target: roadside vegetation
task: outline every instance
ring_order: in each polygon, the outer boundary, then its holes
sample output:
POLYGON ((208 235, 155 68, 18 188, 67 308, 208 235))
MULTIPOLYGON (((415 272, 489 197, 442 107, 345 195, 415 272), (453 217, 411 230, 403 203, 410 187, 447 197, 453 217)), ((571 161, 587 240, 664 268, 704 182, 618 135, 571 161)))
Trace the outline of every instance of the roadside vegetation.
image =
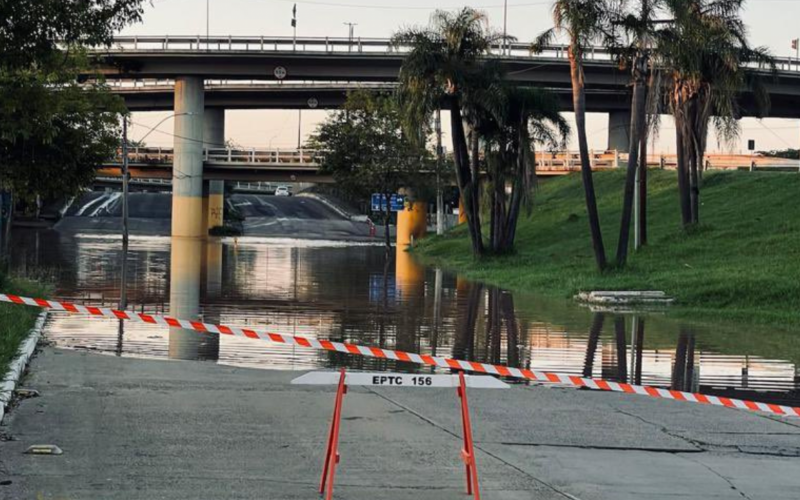
MULTIPOLYGON (((4 303, 0 303, 0 378, 4 377, 10 363, 16 356, 20 345, 26 339, 42 310, 38 308, 4 303)), ((0 275, 0 288, 5 293, 27 296, 38 297, 47 296, 49 291, 47 287, 32 281, 0 275)))
MULTIPOLYGON (((553 0, 553 27, 538 35, 530 50, 540 53, 559 43, 566 43, 569 60, 572 97, 588 226, 597 272, 625 268, 630 251, 634 201, 637 197, 643 214, 634 230, 643 244, 653 243, 648 236, 647 141, 659 125, 658 115, 664 110, 675 118, 678 154, 677 197, 684 233, 696 233, 700 225, 701 194, 708 130, 715 127, 719 136, 728 141, 738 138, 739 94, 748 89, 756 95, 757 113, 766 114, 769 99, 760 80, 745 70, 750 63, 767 70, 775 67, 766 49, 750 47, 742 17, 743 0, 553 0), (584 71, 585 54, 599 45, 604 47, 623 71, 629 73, 632 91, 629 158, 626 175, 618 190, 622 202, 615 259, 608 259, 590 161, 586 127, 587 98, 584 71)), ((535 134, 547 120, 565 134, 557 119, 542 113, 547 107, 540 98, 534 114, 518 113, 520 92, 531 92, 510 84, 492 52, 511 39, 490 29, 483 12, 467 7, 455 12, 436 11, 428 26, 404 29, 393 37, 396 44, 411 47, 400 71, 399 99, 408 136, 422 123, 428 123, 433 111, 444 105, 450 110, 453 168, 465 212, 473 258, 510 253, 518 243, 513 239, 520 199, 529 200, 536 174, 523 167, 520 158, 530 158, 535 166, 535 144, 547 144, 554 134, 535 134), (489 246, 485 241, 484 207, 489 203, 489 246), (498 140, 496 130, 502 130, 504 137, 498 140), (484 186, 483 173, 489 178, 484 186)))
MULTIPOLYGON (((487 282, 513 290, 567 298, 582 290, 663 290, 678 300, 670 314, 693 316, 710 322, 718 319, 788 328, 800 327, 800 265, 800 205, 796 201, 800 186, 800 176, 780 173, 708 172, 704 177, 703 222, 686 232, 681 225, 681 214, 677 207, 679 194, 674 190, 677 172, 650 170, 650 245, 632 255, 626 268, 597 273, 591 243, 584 235, 587 217, 580 176, 570 176, 544 181, 537 191, 533 214, 520 220, 517 239, 517 254, 476 260, 471 256, 468 230, 462 226, 441 237, 428 237, 413 251, 424 262, 443 266, 468 278, 487 282)), ((617 231, 623 205, 619 190, 626 172, 596 173, 597 200, 604 231, 617 231)))

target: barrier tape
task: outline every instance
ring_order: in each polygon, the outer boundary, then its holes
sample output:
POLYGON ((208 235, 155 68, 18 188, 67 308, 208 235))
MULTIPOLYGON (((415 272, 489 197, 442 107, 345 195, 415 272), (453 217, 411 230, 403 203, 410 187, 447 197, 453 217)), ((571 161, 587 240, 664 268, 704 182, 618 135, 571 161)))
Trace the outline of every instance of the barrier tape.
POLYGON ((304 347, 370 357, 395 360, 423 365, 488 374, 538 382, 558 384, 591 389, 649 396, 654 398, 667 399, 762 412, 782 416, 800 417, 800 408, 678 391, 590 378, 455 359, 318 339, 270 332, 263 330, 212 324, 163 316, 117 310, 35 298, 22 297, 9 294, 0 294, 0 302, 40 307, 58 311, 179 328, 201 332, 236 336, 304 347))

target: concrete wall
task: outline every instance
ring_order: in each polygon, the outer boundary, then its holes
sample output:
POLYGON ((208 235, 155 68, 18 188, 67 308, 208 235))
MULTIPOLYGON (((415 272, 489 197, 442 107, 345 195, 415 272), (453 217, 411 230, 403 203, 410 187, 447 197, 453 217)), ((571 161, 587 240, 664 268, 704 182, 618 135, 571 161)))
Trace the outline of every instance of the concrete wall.
POLYGON ((609 113, 609 125, 608 129, 609 133, 608 150, 617 150, 621 152, 628 152, 630 147, 630 131, 631 113, 629 109, 628 111, 618 111, 609 113))

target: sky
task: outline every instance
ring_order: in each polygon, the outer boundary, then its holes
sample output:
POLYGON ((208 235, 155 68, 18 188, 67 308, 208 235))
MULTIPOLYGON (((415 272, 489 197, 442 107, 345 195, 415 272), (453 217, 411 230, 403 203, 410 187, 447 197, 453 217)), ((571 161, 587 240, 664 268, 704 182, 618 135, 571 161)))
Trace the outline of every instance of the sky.
MULTIPOLYGON (((309 0, 152 0, 146 7, 142 23, 128 27, 121 33, 125 35, 205 35, 208 5, 208 28, 211 35, 260 36, 292 36, 292 6, 297 5, 297 36, 348 36, 348 23, 355 23, 355 37, 388 37, 402 27, 426 24, 433 9, 455 10, 467 4, 487 12, 490 24, 497 30, 503 30, 504 0, 475 0, 471 3, 455 0, 309 0)), ((742 15, 749 29, 751 45, 768 47, 775 56, 795 56, 790 40, 800 37, 800 0, 748 0, 742 15)), ((270 147, 291 148, 297 146, 298 111, 275 111, 231 110, 226 113, 226 137, 237 144, 247 147, 270 147)), ((800 148, 800 120, 768 119, 743 119, 741 137, 732 144, 719 143, 713 135, 709 140, 709 150, 735 153, 746 152, 748 139, 754 139, 758 150, 800 148)), ((527 42, 552 25, 551 0, 508 0, 507 31, 521 42, 527 42)), ((161 120, 167 118, 146 140, 148 145, 168 146, 172 144, 170 113, 134 113, 131 134, 134 139, 140 138, 161 120)), ((590 149, 605 149, 608 139, 608 115, 589 114, 587 121, 590 149)), ((654 151, 673 153, 675 140, 670 120, 665 116, 659 136, 654 143, 654 151)), ((326 116, 325 111, 304 111, 301 123, 302 137, 307 137, 326 116)))

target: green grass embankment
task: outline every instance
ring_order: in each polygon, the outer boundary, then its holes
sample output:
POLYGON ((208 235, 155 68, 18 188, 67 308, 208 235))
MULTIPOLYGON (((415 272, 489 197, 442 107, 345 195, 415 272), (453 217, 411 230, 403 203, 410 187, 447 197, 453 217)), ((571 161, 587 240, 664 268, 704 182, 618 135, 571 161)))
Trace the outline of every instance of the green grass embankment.
MULTIPOLYGON (((688 233, 681 229, 675 172, 651 171, 649 175, 649 246, 631 255, 626 269, 598 273, 594 262, 580 177, 576 175, 543 181, 535 194, 535 205, 531 216, 520 220, 515 254, 476 260, 471 256, 467 232, 462 226, 441 237, 430 237, 421 241, 414 253, 424 262, 439 265, 467 277, 515 290, 568 298, 581 290, 663 290, 678 300, 672 314, 692 316, 713 321, 720 319, 790 328, 800 327, 800 176, 795 174, 732 172, 711 172, 704 175, 701 197, 701 225, 688 233)), ((624 172, 595 173, 598 202, 608 258, 613 261, 617 243, 624 172)))
MULTIPOLYGON (((20 345, 27 337, 42 309, 34 307, 23 306, 6 303, 0 303, 0 379, 5 375, 9 364, 16 356, 20 345)), ((3 292, 32 297, 46 297, 48 291, 46 287, 31 281, 0 276, 0 288, 3 292)))

